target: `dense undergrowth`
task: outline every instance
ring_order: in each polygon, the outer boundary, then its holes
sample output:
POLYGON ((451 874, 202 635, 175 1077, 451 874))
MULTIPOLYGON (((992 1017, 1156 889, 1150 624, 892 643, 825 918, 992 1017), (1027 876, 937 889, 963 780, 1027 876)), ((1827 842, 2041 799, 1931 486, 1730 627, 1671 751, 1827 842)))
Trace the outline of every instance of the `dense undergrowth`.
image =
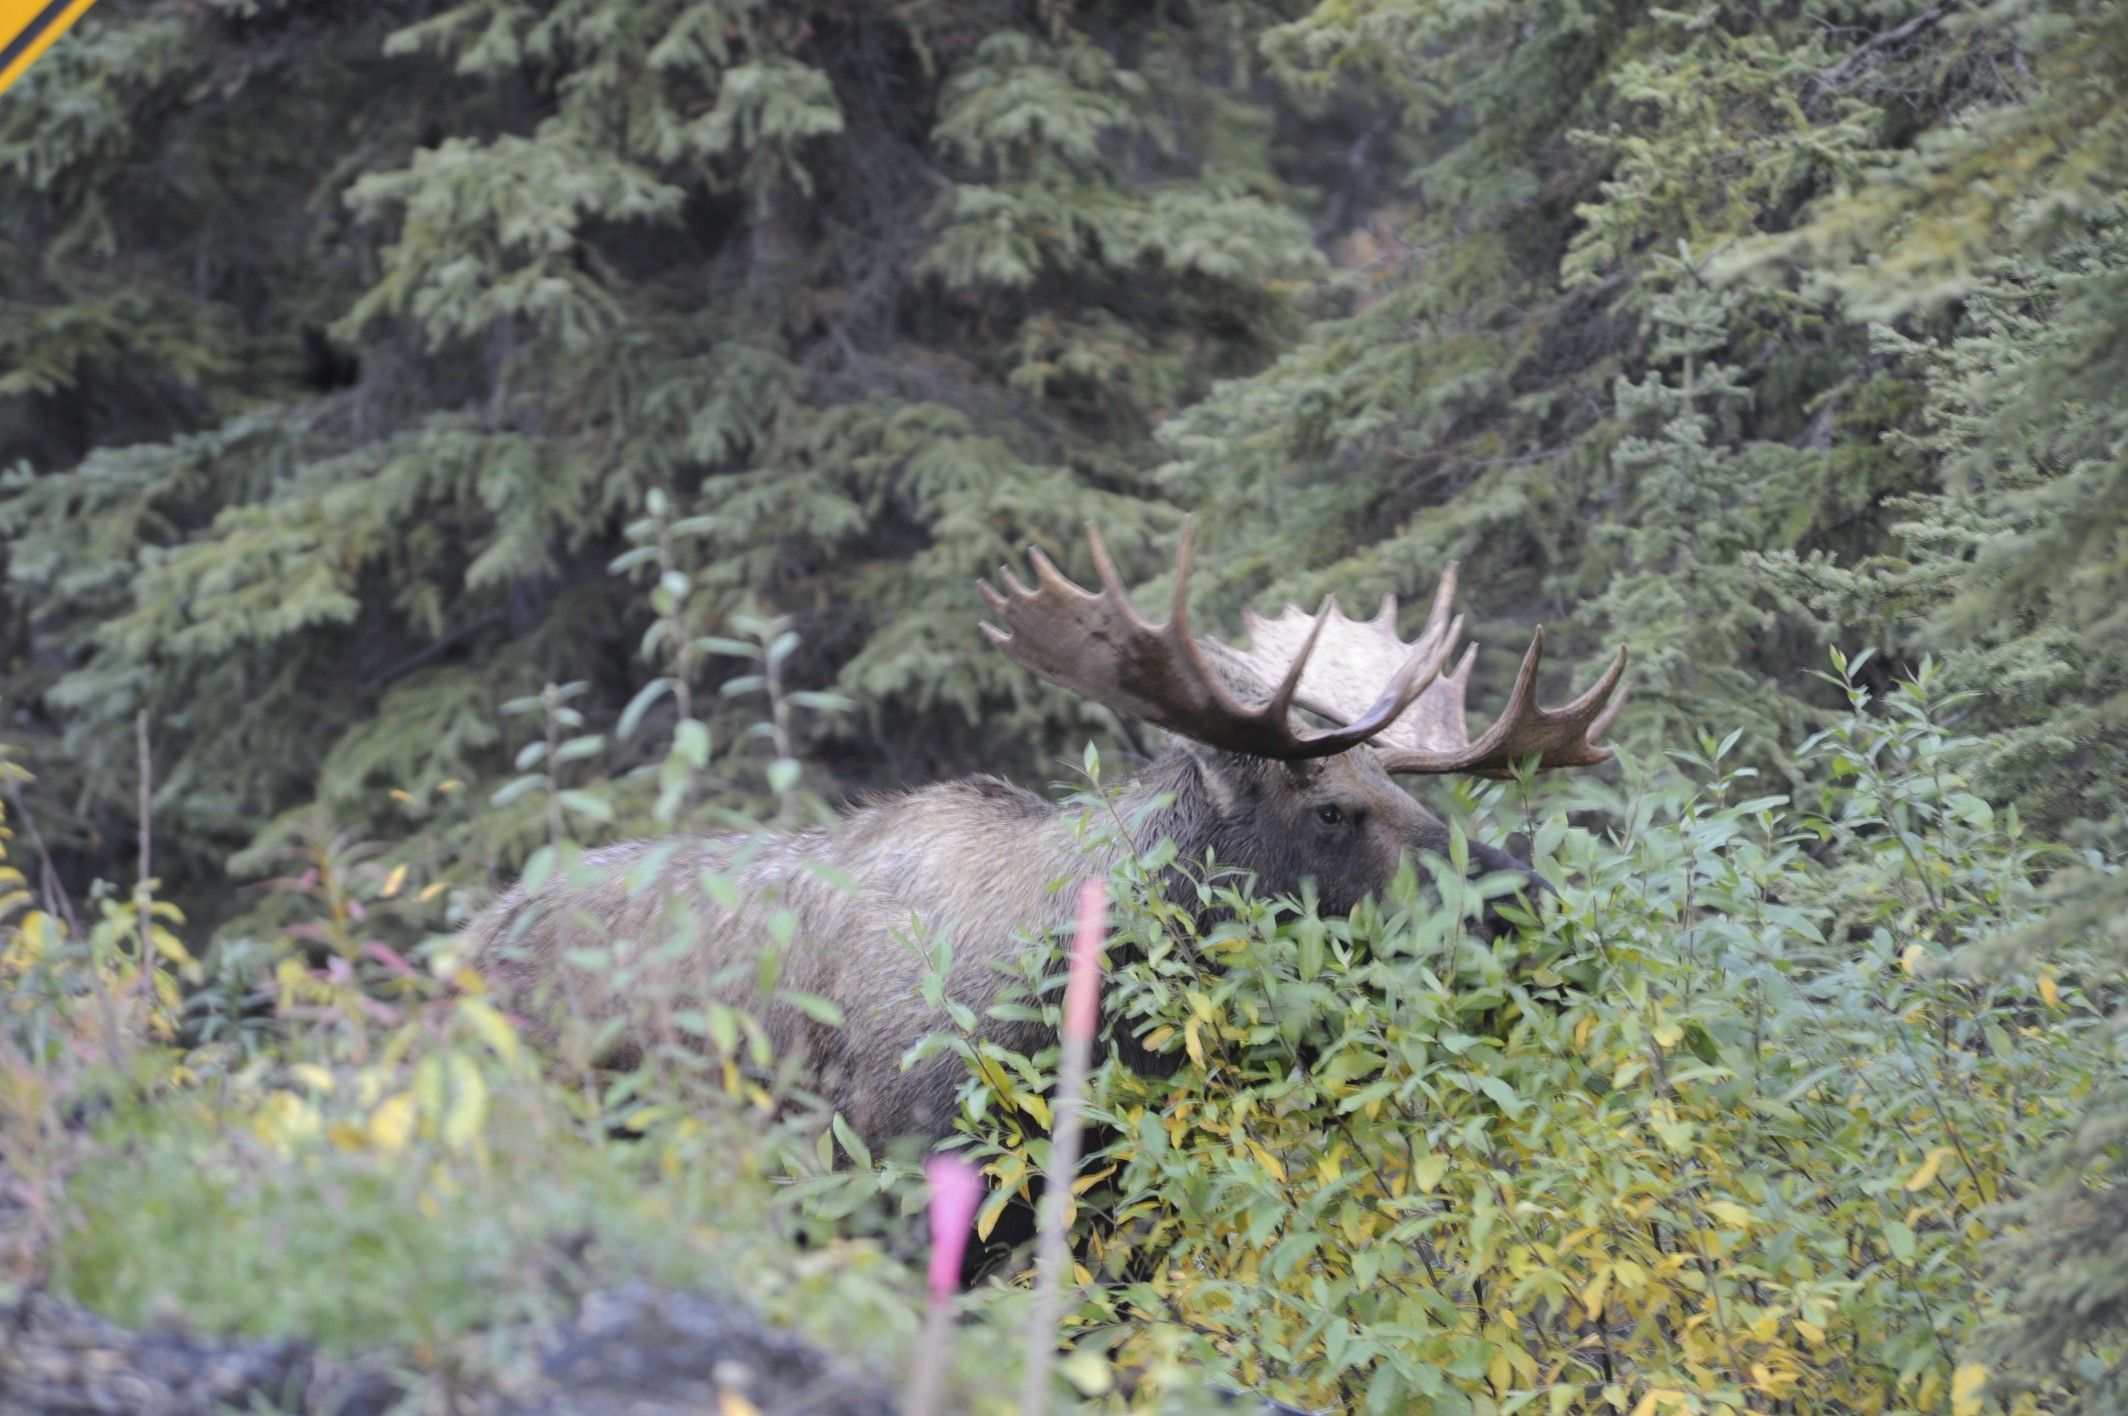
MULTIPOLYGON (((1105 1063, 1093 1079, 1097 1143, 1081 1184, 1071 1389, 1112 1406, 1188 1408, 1209 1381, 1335 1411, 1923 1411, 2103 1409, 2123 1349, 2102 1344, 2039 1362, 2011 1333, 1991 1264, 2090 1096, 2122 1072, 2103 960, 2052 937, 2043 974, 2005 972, 1983 945, 2045 924, 2045 877, 2066 861, 1966 788, 1954 718, 1928 670, 1878 702, 1839 661, 1852 714, 1799 749, 1812 798, 1763 794, 1730 739, 1563 787, 1540 777, 1460 795, 1452 805, 1471 831, 1525 830, 1559 895, 1528 928, 1485 943, 1465 925, 1508 880, 1465 882, 1453 862, 1428 862, 1351 919, 1320 919, 1305 901, 1255 901, 1215 875, 1197 901, 1152 892, 1172 848, 1149 840, 1116 879, 1111 1015, 1177 1064, 1165 1079, 1105 1063)), ((51 1283, 129 1324, 173 1315, 214 1330, 305 1334, 338 1351, 392 1349, 430 1397, 529 1357, 506 1338, 597 1284, 635 1275, 729 1291, 885 1374, 896 1373, 920 1313, 909 1217, 922 1200, 913 1156, 834 1158, 851 1140, 736 1010, 690 1011, 632 1073, 588 1069, 600 1038, 570 1029, 543 1055, 448 945, 453 903, 421 840, 365 846, 321 830, 272 883, 258 930, 204 947, 148 888, 94 901, 95 922, 77 928, 23 887, 34 844, 9 839, 3 1113, 9 1159, 34 1206, 9 1237, 9 1284, 51 1283)), ((562 690, 516 706, 534 718, 523 783, 494 809, 538 805, 552 836, 533 872, 573 870, 574 836, 618 814, 659 826, 818 812, 776 756, 764 792, 719 794, 765 760, 751 736, 716 751, 682 723, 665 757, 617 781, 590 780, 607 743, 582 734, 562 690)), ((978 1220, 985 1232, 1045 1163, 1049 1056, 1021 1057, 967 1039, 945 1018, 934 1042, 968 1058, 963 1141, 1000 1184, 978 1220)), ((958 1390, 973 1410, 1002 1409, 1018 1344, 1024 1276, 1008 1264, 966 1295, 958 1390)), ((754 641, 705 646, 758 659, 768 741, 791 711, 769 671, 787 641, 767 624, 754 641)), ((1100 807, 1091 757, 1085 830, 1130 829, 1100 807)), ((2105 1196, 2104 1168, 2072 1179, 2105 1196)))
MULTIPOLYGON (((58 1286, 131 1323, 165 1316, 398 1353, 429 1395, 525 1360, 520 1326, 621 1275, 721 1286, 890 1374, 916 1325, 915 1157, 855 1154, 807 1081, 731 1008, 667 1009, 639 1070, 595 1071, 602 1027, 572 1016, 546 1046, 442 943, 497 882, 554 877, 608 838, 807 823, 835 796, 1134 742, 1109 716, 981 651, 968 581, 1033 542, 1087 579, 1073 526, 1092 517, 1135 565, 1200 515, 1202 611, 1412 589, 1460 559, 1486 699, 1539 619, 1566 663, 1632 645, 1631 760, 1579 783, 1495 787, 1448 802, 1475 838, 1525 831, 1560 893, 1521 937, 1477 943, 1459 875, 1431 868, 1352 921, 1234 895, 1215 927, 1143 886, 1169 867, 1152 841, 1118 881, 1113 1006, 1175 1063, 1167 1078, 1098 1073, 1070 1381, 1108 1403, 1179 1402, 1211 1380, 1328 1407, 1809 1411, 2122 1410, 2128 1293, 2120 970, 2128 955, 2128 401, 2128 8, 2108 0, 1866 0, 1666 7, 1489 0, 1042 0, 101 1, 0 104, 0 715, 10 742, 0 883, 0 1284, 58 1286), (1817 676, 1828 642, 1883 648, 1817 676)), ((968 1063, 966 1146, 1003 1180, 986 1225, 1040 1166, 1047 1068, 944 1033, 968 1063)), ((1002 1274, 965 1299, 962 1396, 1011 1389, 1020 1290, 1002 1274)), ((625 991, 626 960, 574 958, 625 991)))

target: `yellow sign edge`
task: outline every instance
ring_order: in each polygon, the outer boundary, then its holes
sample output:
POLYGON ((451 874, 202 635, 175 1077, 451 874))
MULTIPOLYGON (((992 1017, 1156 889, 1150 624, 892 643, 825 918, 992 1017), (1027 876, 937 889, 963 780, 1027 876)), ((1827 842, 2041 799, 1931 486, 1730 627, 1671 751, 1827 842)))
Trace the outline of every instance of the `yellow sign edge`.
POLYGON ((4 93, 49 47, 73 25, 96 0, 46 0, 45 3, 5 7, 10 10, 29 10, 28 15, 11 14, 4 32, 9 36, 0 46, 0 95, 4 93))

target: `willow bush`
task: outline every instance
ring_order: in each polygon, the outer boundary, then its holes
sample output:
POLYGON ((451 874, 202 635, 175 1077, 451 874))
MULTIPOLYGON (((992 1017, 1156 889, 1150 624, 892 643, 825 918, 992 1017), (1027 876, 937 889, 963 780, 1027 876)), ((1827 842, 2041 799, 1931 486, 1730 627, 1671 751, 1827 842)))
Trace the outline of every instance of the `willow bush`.
MULTIPOLYGON (((1970 791, 1958 767, 1975 748, 1943 727, 1948 708, 1931 668, 1878 703, 1850 675, 1851 718, 1802 746, 1810 799, 1763 794, 1731 735, 1672 766, 1641 764, 1563 795, 1512 785, 1480 794, 1480 812, 1533 824, 1538 867, 1562 886, 1543 929, 1480 943, 1467 926, 1505 879, 1466 885, 1446 863, 1346 921, 1208 885, 1228 921, 1206 931, 1144 887, 1167 863, 1149 849, 1118 927, 1113 999, 1149 1044, 1174 1055, 1174 1075, 1148 1079, 1111 1062, 1097 1077, 1093 1117, 1111 1139, 1089 1161, 1082 1337, 1129 1363, 1177 1342, 1242 1385, 1325 1410, 1978 1411, 1992 1372, 1978 1352, 2000 1299, 1989 1282, 1992 1245, 2095 1089, 2121 1068, 2102 993, 2079 988, 2097 957, 2065 940, 2049 971, 2014 977, 1960 967, 1964 950, 2040 918, 2051 851, 1970 791)), ((993 1056, 971 1072, 976 1149, 1009 1188, 1042 1169, 1040 1061, 993 1056)), ((2082 1384, 2067 1365, 2009 1407, 2049 1411, 2082 1384)), ((2117 1337, 2091 1355, 2117 1362, 2117 1337)))

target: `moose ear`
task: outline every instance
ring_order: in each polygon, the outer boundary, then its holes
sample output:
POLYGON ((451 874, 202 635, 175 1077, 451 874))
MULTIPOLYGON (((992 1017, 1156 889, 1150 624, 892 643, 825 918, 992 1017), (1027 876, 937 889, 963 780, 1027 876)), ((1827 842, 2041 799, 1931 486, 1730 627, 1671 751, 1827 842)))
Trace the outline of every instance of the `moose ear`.
POLYGON ((1176 738, 1193 766, 1209 804, 1221 815, 1233 814, 1249 793, 1249 778, 1256 765, 1250 759, 1185 739, 1176 738))

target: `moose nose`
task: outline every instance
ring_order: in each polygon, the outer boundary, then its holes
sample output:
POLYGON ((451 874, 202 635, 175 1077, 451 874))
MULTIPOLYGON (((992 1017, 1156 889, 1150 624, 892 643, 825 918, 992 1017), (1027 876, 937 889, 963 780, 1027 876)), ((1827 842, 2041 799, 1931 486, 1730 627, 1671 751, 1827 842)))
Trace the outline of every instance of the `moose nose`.
MULTIPOLYGON (((1539 904, 1543 895, 1553 893, 1550 885, 1523 860, 1504 850, 1474 841, 1469 844, 1474 876, 1511 872, 1520 875, 1520 892, 1533 907, 1539 904)), ((1482 921, 1488 940, 1511 930, 1514 926, 1501 916, 1497 906, 1514 902, 1515 896, 1511 894, 1488 900, 1482 921)))

